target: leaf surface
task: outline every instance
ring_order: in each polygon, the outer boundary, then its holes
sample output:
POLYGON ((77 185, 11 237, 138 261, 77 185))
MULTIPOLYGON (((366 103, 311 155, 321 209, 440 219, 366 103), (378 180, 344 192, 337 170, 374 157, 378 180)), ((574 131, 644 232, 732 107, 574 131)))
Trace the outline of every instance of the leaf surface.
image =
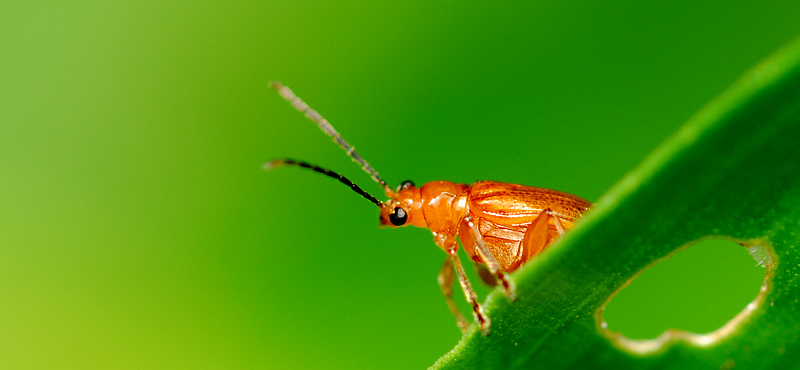
POLYGON ((517 284, 518 299, 511 303, 496 289, 484 303, 492 320, 492 334, 484 337, 474 325, 457 346, 433 365, 434 369, 542 368, 546 369, 607 368, 652 369, 723 368, 800 368, 800 280, 800 119, 800 40, 796 40, 762 62, 696 115, 597 202, 581 223, 560 241, 511 277, 517 284), (714 333, 699 335, 672 330, 653 341, 631 341, 603 329, 601 310, 613 296, 646 268, 705 238, 726 238, 748 247, 757 259, 765 262, 768 276, 760 294, 742 313, 714 333))

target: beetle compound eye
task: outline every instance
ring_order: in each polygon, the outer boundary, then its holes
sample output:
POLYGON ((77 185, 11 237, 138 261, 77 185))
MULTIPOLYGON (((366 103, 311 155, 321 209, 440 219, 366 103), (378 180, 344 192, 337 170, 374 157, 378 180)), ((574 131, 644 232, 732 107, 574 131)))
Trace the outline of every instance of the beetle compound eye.
POLYGON ((405 180, 407 181, 404 181, 399 185, 397 190, 398 192, 406 189, 410 187, 414 187, 415 186, 414 182, 410 180, 405 180))
POLYGON ((400 226, 404 225, 407 221, 407 215, 406 211, 401 208, 397 207, 396 207, 393 212, 389 215, 389 219, 392 224, 396 226, 400 226))

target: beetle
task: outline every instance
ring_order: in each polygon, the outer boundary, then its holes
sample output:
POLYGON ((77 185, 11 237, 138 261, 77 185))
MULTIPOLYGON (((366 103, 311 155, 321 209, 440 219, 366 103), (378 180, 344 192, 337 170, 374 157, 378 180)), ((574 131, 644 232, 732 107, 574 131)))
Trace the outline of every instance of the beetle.
POLYGON ((577 196, 553 190, 493 181, 480 181, 470 185, 441 181, 429 182, 419 187, 409 180, 392 189, 380 176, 333 127, 330 123, 295 95, 291 89, 274 80, 268 85, 314 122, 328 135, 377 183, 383 188, 388 200, 382 201, 371 195, 346 178, 330 170, 302 161, 285 158, 266 162, 262 168, 267 170, 286 165, 303 167, 336 179, 379 207, 381 225, 396 228, 410 225, 428 229, 432 232, 434 243, 446 253, 447 257, 438 277, 440 287, 461 331, 466 333, 469 323, 453 301, 451 288, 455 275, 468 302, 473 307, 473 316, 484 334, 488 336, 491 321, 478 301, 457 254, 459 247, 458 240, 477 267, 481 280, 490 285, 501 284, 509 300, 515 300, 515 287, 507 275, 538 255, 545 248, 568 230, 590 208, 591 203, 577 196))

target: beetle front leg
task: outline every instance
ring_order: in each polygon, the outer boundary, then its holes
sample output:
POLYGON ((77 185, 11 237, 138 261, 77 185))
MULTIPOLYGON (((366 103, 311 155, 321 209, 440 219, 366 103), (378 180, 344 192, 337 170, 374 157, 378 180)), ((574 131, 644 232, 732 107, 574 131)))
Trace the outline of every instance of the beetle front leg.
POLYGON ((473 306, 473 313, 477 322, 478 322, 484 335, 489 335, 489 329, 491 322, 489 318, 485 313, 481 305, 478 303, 476 295, 472 289, 469 281, 459 260, 456 250, 450 250, 448 253, 448 258, 455 269, 456 274, 467 301, 473 306))
POLYGON ((469 228, 475 241, 476 249, 478 255, 485 264, 491 273, 494 274, 503 287, 506 295, 509 300, 514 301, 516 298, 516 291, 515 286, 512 281, 509 280, 507 274, 501 270, 499 264, 486 244, 471 217, 464 217, 464 222, 469 228))
POLYGON ((457 320, 457 324, 462 333, 466 333, 469 323, 458 308, 455 303, 452 297, 453 269, 453 264, 451 258, 448 256, 438 276, 438 282, 445 297, 445 301, 457 320))

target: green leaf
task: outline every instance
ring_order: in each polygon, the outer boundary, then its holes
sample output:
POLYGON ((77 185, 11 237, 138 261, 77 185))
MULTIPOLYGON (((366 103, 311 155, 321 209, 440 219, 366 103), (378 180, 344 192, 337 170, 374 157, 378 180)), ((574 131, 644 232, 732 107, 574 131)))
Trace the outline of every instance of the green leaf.
POLYGON ((800 40, 795 41, 760 64, 695 116, 600 200, 582 223, 551 248, 511 277, 517 282, 518 299, 511 303, 496 289, 485 304, 492 321, 492 334, 484 337, 474 325, 457 346, 433 365, 435 369, 594 368, 743 368, 800 368, 800 288, 798 284, 800 235, 800 40), (686 247, 709 237, 731 239, 749 248, 756 258, 765 262, 768 274, 763 289, 748 308, 719 330, 703 336, 672 330, 652 341, 631 341, 603 329, 601 311, 611 298, 642 271, 686 247))

